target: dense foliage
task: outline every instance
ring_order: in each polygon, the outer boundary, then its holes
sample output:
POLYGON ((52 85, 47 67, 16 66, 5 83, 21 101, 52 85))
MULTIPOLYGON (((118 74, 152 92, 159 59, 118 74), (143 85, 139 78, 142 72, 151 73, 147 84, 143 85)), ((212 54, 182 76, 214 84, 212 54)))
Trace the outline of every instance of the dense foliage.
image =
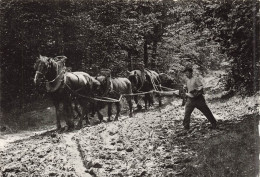
POLYGON ((18 105, 22 106, 33 99, 37 93, 33 84, 34 71, 33 65, 39 54, 52 57, 63 54, 69 58, 67 64, 73 71, 82 70, 94 75, 101 68, 111 68, 114 76, 124 75, 126 68, 133 69, 140 63, 144 63, 146 67, 162 72, 167 71, 177 73, 188 63, 196 65, 200 71, 205 72, 209 69, 219 69, 220 62, 231 62, 230 77, 235 89, 246 88, 245 93, 256 90, 259 63, 258 58, 259 45, 258 40, 259 32, 259 2, 251 0, 245 1, 202 1, 196 0, 190 1, 186 0, 174 1, 107 1, 84 0, 77 1, 67 0, 59 1, 5 0, 0 2, 0 18, 1 44, 0 48, 1 62, 1 106, 5 112, 18 105))
POLYGON ((245 1, 227 1, 223 3, 207 4, 203 16, 202 20, 205 22, 200 25, 207 26, 212 32, 214 40, 220 43, 222 52, 226 53, 232 66, 230 72, 230 76, 232 80, 233 84, 229 86, 237 91, 239 90, 245 93, 246 92, 251 93, 257 90, 257 88, 259 85, 259 47, 259 2, 252 0, 245 1), (255 15, 258 13, 258 16, 255 15))

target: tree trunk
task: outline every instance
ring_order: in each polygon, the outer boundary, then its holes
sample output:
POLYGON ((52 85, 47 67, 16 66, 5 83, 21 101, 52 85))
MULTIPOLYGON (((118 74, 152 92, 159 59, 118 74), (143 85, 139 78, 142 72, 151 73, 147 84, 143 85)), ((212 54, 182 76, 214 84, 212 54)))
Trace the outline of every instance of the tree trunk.
POLYGON ((144 40, 144 67, 147 68, 148 66, 148 42, 146 37, 144 40))
POLYGON ((157 41, 155 40, 153 41, 152 52, 152 56, 151 65, 151 69, 155 70, 156 68, 156 63, 157 49, 157 41))
POLYGON ((259 24, 257 24, 258 19, 259 20, 256 14, 258 11, 259 13, 259 7, 256 3, 256 1, 254 1, 253 18, 253 63, 253 70, 254 84, 253 89, 254 93, 258 91, 259 89, 259 67, 257 67, 257 59, 259 59, 259 50, 260 46, 259 43, 260 39, 259 34, 259 24))
POLYGON ((133 70, 133 66, 132 57, 131 58, 132 54, 130 50, 127 51, 128 54, 127 55, 128 68, 131 72, 133 70))
POLYGON ((61 32, 61 29, 58 29, 57 33, 55 34, 57 34, 57 38, 55 39, 57 39, 56 44, 57 54, 55 55, 64 55, 64 45, 63 36, 63 32, 61 32))

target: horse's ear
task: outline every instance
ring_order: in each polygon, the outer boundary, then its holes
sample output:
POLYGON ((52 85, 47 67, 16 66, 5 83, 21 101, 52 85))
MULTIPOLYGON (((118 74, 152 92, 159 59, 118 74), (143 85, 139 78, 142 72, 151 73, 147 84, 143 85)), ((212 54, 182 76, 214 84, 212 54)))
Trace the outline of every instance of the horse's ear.
POLYGON ((93 83, 94 85, 99 86, 101 85, 99 81, 95 79, 94 78, 93 83))
POLYGON ((35 62, 33 67, 36 71, 37 69, 37 62, 35 62))
POLYGON ((111 74, 109 74, 104 77, 108 78, 111 78, 111 74))
POLYGON ((67 58, 67 57, 63 55, 64 56, 57 56, 53 59, 57 61, 61 61, 65 62, 67 58))
POLYGON ((135 70, 134 75, 137 76, 137 72, 135 70))

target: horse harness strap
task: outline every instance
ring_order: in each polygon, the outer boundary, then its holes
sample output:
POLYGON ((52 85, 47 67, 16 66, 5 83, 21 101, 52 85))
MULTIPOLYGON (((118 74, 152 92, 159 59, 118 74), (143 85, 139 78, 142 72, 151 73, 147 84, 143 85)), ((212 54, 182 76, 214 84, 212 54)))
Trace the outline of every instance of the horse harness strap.
POLYGON ((101 96, 105 96, 108 95, 108 94, 113 92, 113 85, 112 80, 110 77, 105 79, 109 80, 105 82, 107 82, 107 86, 105 91, 103 95, 101 96))
POLYGON ((113 99, 114 98, 104 97, 91 97, 81 94, 78 93, 79 90, 82 90, 82 88, 81 88, 77 90, 73 90, 68 84, 64 83, 64 84, 74 95, 87 99, 95 101, 106 102, 114 103, 116 102, 120 102, 123 95, 120 95, 120 96, 119 100, 113 99))
POLYGON ((142 88, 144 84, 145 80, 145 70, 144 69, 140 70, 141 73, 140 78, 139 77, 138 80, 140 79, 141 82, 141 85, 137 90, 138 93, 142 88))
POLYGON ((47 81, 45 82, 47 90, 47 92, 54 92, 58 90, 60 88, 64 87, 64 85, 63 85, 65 82, 65 73, 66 73, 65 69, 63 70, 58 74, 56 78, 51 81, 47 81), (55 86, 50 85, 56 82, 57 80, 57 84, 53 85, 55 86), (59 79, 61 80, 58 80, 59 79))

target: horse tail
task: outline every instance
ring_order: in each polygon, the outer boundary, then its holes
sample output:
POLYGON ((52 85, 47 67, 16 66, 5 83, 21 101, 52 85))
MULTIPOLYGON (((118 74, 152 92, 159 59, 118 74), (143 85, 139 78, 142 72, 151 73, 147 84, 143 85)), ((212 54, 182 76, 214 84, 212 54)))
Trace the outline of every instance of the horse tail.
POLYGON ((128 89, 127 87, 128 94, 132 94, 132 85, 130 81, 130 80, 127 79, 127 85, 128 89))
MULTIPOLYGON (((132 90, 132 84, 130 80, 126 78, 126 82, 125 80, 127 88, 126 90, 126 94, 132 94, 133 93, 132 90)), ((126 96, 127 101, 128 100, 131 100, 132 98, 132 96, 126 96)))
POLYGON ((154 89, 157 90, 161 90, 161 81, 158 73, 154 71, 150 71, 151 77, 150 75, 151 82, 153 86, 154 89))

